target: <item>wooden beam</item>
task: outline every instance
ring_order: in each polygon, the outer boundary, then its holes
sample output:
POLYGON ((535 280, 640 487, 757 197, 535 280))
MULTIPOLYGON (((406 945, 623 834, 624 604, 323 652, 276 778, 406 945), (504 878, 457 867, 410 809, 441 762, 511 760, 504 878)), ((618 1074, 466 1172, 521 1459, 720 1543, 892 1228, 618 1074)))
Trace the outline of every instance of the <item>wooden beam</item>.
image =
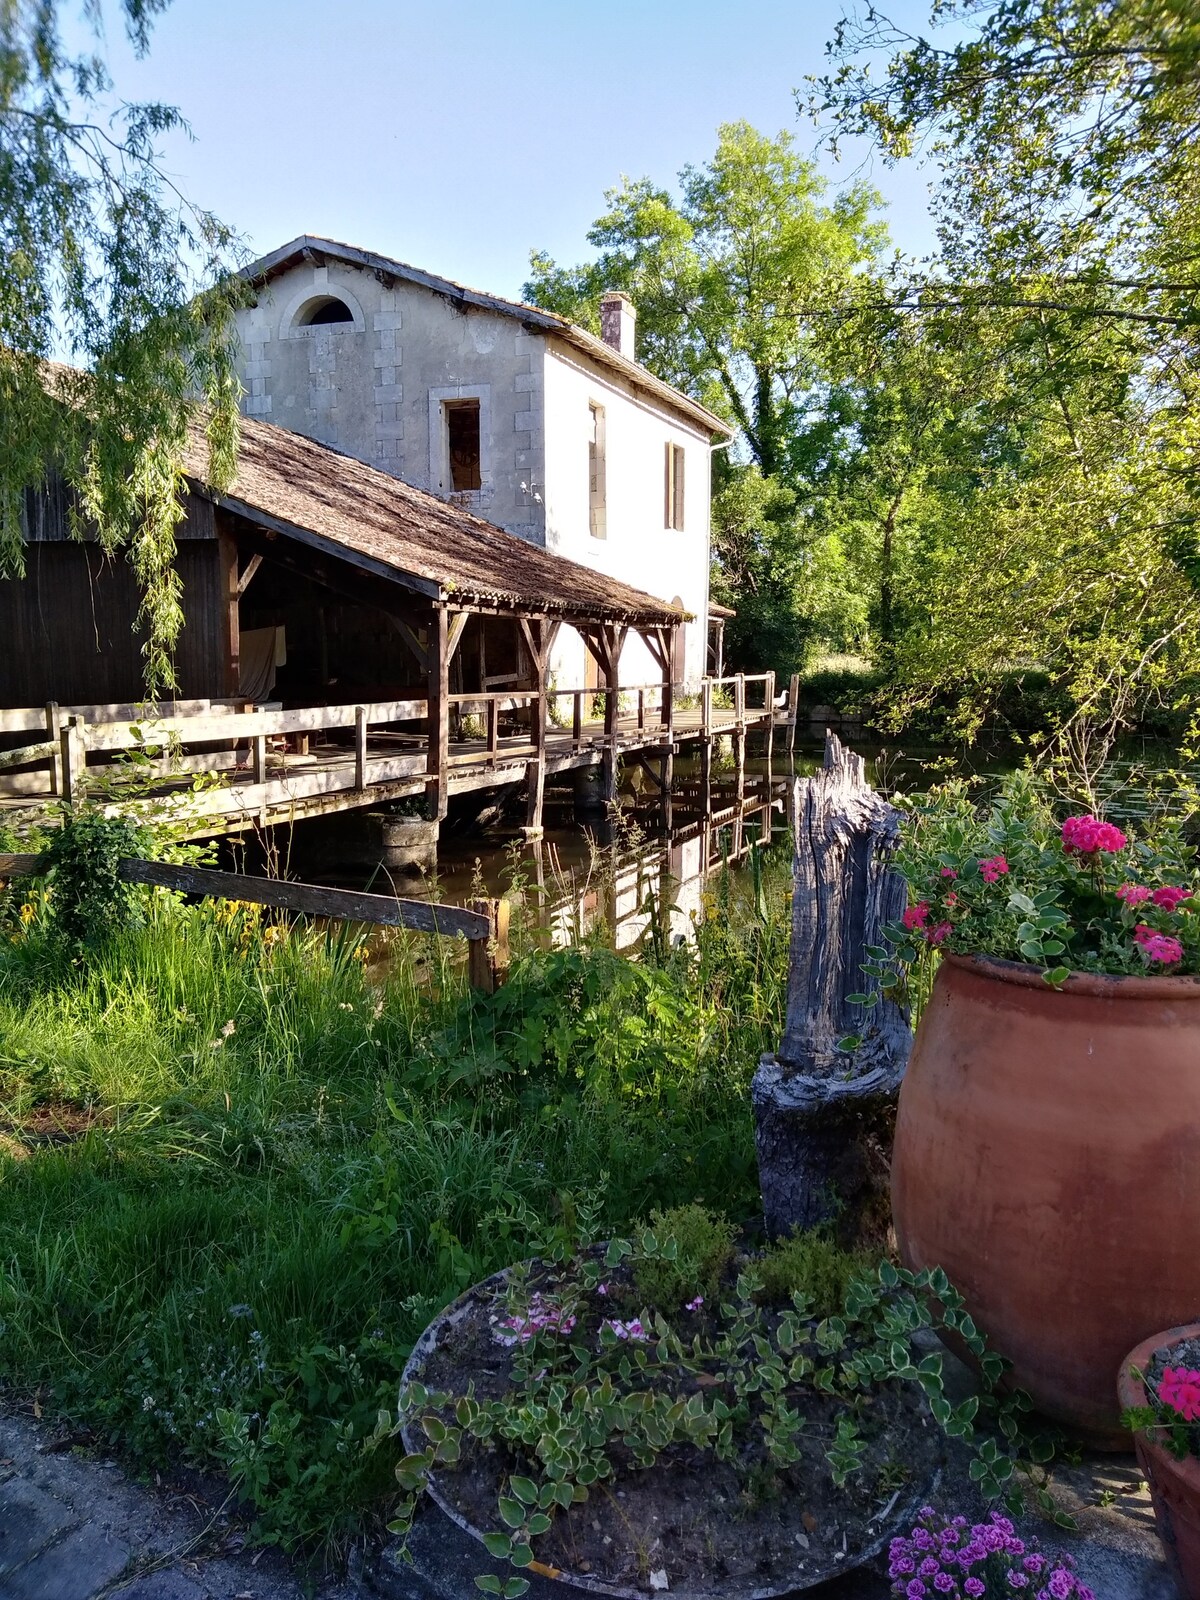
POLYGON ((448 801, 449 737, 449 668, 447 608, 443 603, 434 607, 429 637, 427 790, 434 816, 439 820, 446 816, 448 801))
POLYGON ((399 634, 417 661, 422 673, 428 674, 430 665, 428 652, 416 634, 403 619, 391 612, 387 612, 388 621, 399 634))
POLYGON ((463 610, 452 615, 449 621, 447 636, 447 650, 448 660, 453 660, 461 641, 466 624, 471 613, 463 610))
POLYGON ((358 705, 355 709, 355 789, 360 793, 366 789, 368 781, 367 752, 368 747, 367 736, 368 723, 366 708, 358 705))
POLYGON ((259 569, 264 558, 261 554, 256 552, 251 557, 246 567, 239 576, 237 584, 237 593, 239 597, 244 594, 259 569))
POLYGON ((509 903, 505 900, 477 900, 472 903, 472 911, 486 918, 489 930, 482 939, 472 939, 469 949, 469 980, 471 987, 487 993, 494 993, 507 979, 510 962, 509 937, 509 903))
POLYGON ((223 596, 224 624, 224 672, 223 693, 236 696, 240 690, 239 556, 237 542, 229 528, 227 518, 219 516, 216 520, 219 558, 223 596))

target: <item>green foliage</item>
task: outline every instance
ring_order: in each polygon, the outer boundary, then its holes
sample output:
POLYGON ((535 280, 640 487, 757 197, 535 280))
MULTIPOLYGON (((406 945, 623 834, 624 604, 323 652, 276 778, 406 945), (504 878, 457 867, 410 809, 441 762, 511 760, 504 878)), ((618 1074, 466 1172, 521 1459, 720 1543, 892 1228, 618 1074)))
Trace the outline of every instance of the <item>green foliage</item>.
POLYGON ((769 1305, 789 1305, 795 1295, 800 1295, 818 1316, 832 1316, 844 1303, 851 1280, 869 1266, 864 1255, 843 1250, 824 1231, 795 1229, 789 1236, 778 1239, 766 1249, 756 1266, 763 1285, 763 1297, 769 1305))
POLYGON ((565 1241, 627 1230, 651 1209, 716 1195, 741 1217, 758 1203, 747 1089, 760 1052, 779 1034, 787 952, 787 865, 781 852, 759 896, 736 874, 717 886, 695 952, 670 952, 670 966, 629 982, 610 951, 517 952, 515 1006, 466 992, 461 962, 430 936, 389 934, 369 982, 355 937, 276 921, 253 905, 187 904, 167 891, 137 891, 136 915, 77 963, 62 962, 51 895, 22 880, 0 923, 0 1096, 9 1133, 0 1139, 0 1357, 10 1386, 32 1391, 145 1468, 186 1466, 229 1474, 256 1509, 258 1538, 336 1548, 386 1510, 395 1449, 365 1450, 379 1407, 393 1403, 402 1359, 426 1322, 461 1289, 520 1258, 561 1253, 565 1241), (68 1138, 39 1141, 37 1117, 64 1124, 68 1138), (674 1016, 695 1034, 679 1043, 674 1016))
MULTIPOLYGON (((79 531, 92 530, 105 550, 127 549, 142 592, 141 628, 148 693, 175 686, 171 652, 182 622, 179 579, 173 568, 176 527, 183 514, 183 454, 191 422, 208 445, 210 481, 219 488, 233 477, 238 422, 232 315, 247 287, 228 273, 234 238, 212 214, 187 204, 156 164, 156 143, 166 132, 186 126, 177 110, 157 103, 129 104, 118 99, 98 53, 71 54, 63 40, 55 0, 19 0, 0 9, 0 522, 0 577, 23 571, 24 492, 57 473, 69 487, 79 531), (45 363, 65 349, 82 371, 45 363)), ((123 0, 118 9, 139 54, 147 48, 150 25, 167 0, 123 0)), ((85 8, 100 43, 103 7, 85 8)))
POLYGON ((118 864, 123 857, 143 857, 151 845, 148 833, 121 817, 106 817, 99 811, 85 810, 65 817, 49 839, 43 855, 52 877, 53 924, 55 931, 71 949, 94 948, 129 925, 140 909, 140 894, 118 876, 118 864))
POLYGON ((732 1259, 736 1229, 724 1216, 695 1203, 662 1211, 657 1209, 651 1212, 650 1230, 660 1245, 672 1240, 675 1248, 670 1258, 660 1253, 643 1255, 635 1261, 633 1282, 642 1303, 670 1318, 699 1292, 709 1302, 717 1297, 721 1278, 732 1259))
MULTIPOLYGON (((392 1433, 422 1434, 427 1443, 401 1460, 396 1470, 403 1497, 394 1529, 406 1532, 422 1488, 439 1466, 453 1467, 474 1449, 510 1463, 511 1474, 498 1496, 496 1525, 485 1538, 490 1553, 522 1569, 535 1559, 534 1542, 548 1532, 559 1509, 586 1501, 598 1486, 605 1494, 624 1470, 648 1468, 672 1448, 687 1447, 737 1471, 825 1471, 837 1489, 861 1475, 881 1409, 872 1403, 889 1390, 912 1386, 946 1434, 975 1444, 970 1476, 984 1497, 1018 1508, 1024 1501, 1018 1474, 1025 1474, 1037 1503, 1054 1515, 1039 1461, 1047 1459, 1041 1441, 1023 1436, 1020 1421, 1029 1398, 998 1388, 1005 1363, 989 1349, 943 1271, 912 1273, 889 1264, 851 1278, 836 1314, 818 1317, 802 1294, 781 1315, 765 1312, 757 1301, 762 1279, 747 1265, 703 1334, 678 1332, 681 1317, 655 1313, 641 1336, 620 1338, 607 1314, 610 1286, 599 1294, 598 1265, 584 1258, 550 1279, 558 1310, 574 1320, 534 1318, 524 1278, 514 1284, 508 1302, 525 1329, 513 1348, 508 1389, 496 1398, 428 1389, 418 1381, 404 1388, 392 1433), (945 1396, 941 1355, 926 1352, 918 1336, 932 1327, 953 1333, 978 1359, 983 1391, 955 1405, 945 1396)), ((657 1229, 637 1240, 611 1240, 606 1259, 609 1272, 631 1263, 634 1283, 645 1264, 660 1262, 664 1244, 657 1229)), ((544 1310, 548 1288, 538 1287, 535 1304, 544 1310)), ((381 1418, 377 1438, 386 1438, 389 1419, 381 1418)))

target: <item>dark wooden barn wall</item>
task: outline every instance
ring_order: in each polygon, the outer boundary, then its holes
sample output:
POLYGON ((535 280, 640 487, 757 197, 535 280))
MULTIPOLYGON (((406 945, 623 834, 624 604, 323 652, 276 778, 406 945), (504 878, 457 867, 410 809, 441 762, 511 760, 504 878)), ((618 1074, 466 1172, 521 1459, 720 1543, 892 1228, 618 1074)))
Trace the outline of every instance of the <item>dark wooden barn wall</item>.
MULTIPOLYGON (((141 642, 132 630, 139 603, 135 577, 125 557, 106 558, 96 544, 34 542, 27 547, 25 578, 0 580, 0 706, 13 707, 39 706, 52 699, 67 705, 138 700, 143 693, 141 642)), ((225 693, 225 618, 217 541, 203 538, 180 540, 176 565, 182 580, 185 621, 175 656, 182 697, 219 697, 225 693)))

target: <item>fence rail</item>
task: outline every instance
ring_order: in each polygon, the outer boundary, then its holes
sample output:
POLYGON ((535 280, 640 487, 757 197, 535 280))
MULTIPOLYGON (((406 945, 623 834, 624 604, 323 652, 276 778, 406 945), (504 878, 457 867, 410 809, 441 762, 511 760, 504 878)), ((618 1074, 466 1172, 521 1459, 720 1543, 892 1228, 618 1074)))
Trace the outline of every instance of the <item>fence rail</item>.
MULTIPOLYGON (((509 906, 506 900, 481 900, 462 907, 274 879, 263 879, 211 869, 149 861, 139 858, 121 858, 117 871, 124 881, 213 898, 244 901, 293 912, 344 921, 397 927, 467 940, 469 980, 472 986, 491 993, 505 981, 509 963, 509 906)), ((44 858, 36 854, 0 854, 0 886, 8 878, 34 875, 44 868, 44 858)))

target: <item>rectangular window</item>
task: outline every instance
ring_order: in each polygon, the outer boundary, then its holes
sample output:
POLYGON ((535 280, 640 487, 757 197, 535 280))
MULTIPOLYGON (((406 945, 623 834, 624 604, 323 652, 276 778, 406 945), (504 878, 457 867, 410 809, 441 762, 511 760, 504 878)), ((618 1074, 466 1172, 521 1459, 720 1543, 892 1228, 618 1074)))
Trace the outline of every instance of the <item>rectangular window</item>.
POLYGON ((481 486, 480 405, 478 398, 444 402, 447 454, 452 492, 478 490, 481 486))
POLYGON ((605 415, 604 408, 592 403, 589 407, 589 433, 588 456, 589 488, 589 525, 591 536, 600 539, 606 538, 606 460, 605 415))
POLYGON ((681 531, 684 527, 684 447, 668 442, 665 448, 665 527, 681 531))

